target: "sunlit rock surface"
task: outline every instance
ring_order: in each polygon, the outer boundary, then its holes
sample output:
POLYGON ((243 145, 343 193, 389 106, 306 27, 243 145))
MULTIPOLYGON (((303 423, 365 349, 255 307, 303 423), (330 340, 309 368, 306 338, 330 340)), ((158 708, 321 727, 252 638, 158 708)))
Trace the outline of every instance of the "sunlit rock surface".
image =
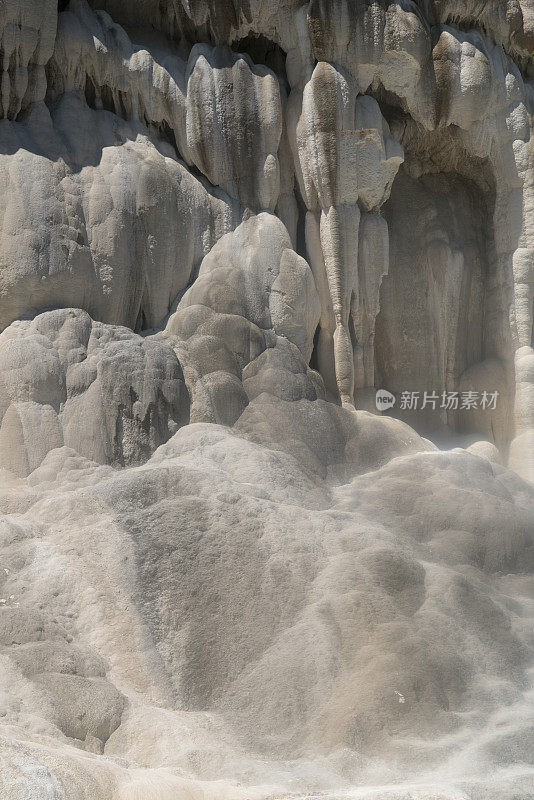
POLYGON ((534 796, 534 152, 534 3, 530 0, 494 2, 439 0, 148 0, 5 0, 0 9, 0 795, 8 800, 243 800, 323 797, 329 800, 532 800, 534 796), (378 389, 392 400, 381 414, 374 401, 378 389))
POLYGON ((180 364, 171 345, 156 336, 142 338, 128 329, 95 322, 83 311, 66 309, 43 313, 30 322, 15 322, 0 335, 0 369, 3 405, 0 432, 1 466, 22 476, 34 471, 50 451, 64 445, 74 447, 82 456, 98 462, 126 466, 145 460, 183 424, 189 421, 189 401, 180 364))

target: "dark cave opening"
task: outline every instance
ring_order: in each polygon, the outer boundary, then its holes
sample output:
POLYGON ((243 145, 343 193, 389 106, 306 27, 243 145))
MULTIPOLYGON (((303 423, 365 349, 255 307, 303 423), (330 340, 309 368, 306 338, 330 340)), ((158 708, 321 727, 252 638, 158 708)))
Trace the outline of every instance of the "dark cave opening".
POLYGON ((318 345, 321 328, 319 324, 316 328, 313 340, 313 349, 309 364, 310 368, 318 372, 319 372, 318 353, 318 345))
POLYGON ((231 48, 234 52, 247 54, 255 64, 265 65, 272 69, 278 75, 285 74, 285 62, 286 54, 277 43, 260 34, 249 33, 250 34, 232 44, 231 48))
MULTIPOLYGON (((489 160, 474 157, 463 148, 461 132, 453 126, 427 131, 412 119, 401 99, 379 86, 369 92, 377 101, 393 135, 404 147, 405 160, 393 182, 390 197, 381 209, 389 230, 389 273, 382 279, 374 343, 375 387, 389 390, 399 399, 404 392, 456 391, 478 371, 478 380, 486 363, 503 358, 511 331, 506 329, 506 276, 499 265, 494 242, 495 180, 489 160)), ((465 424, 456 413, 401 409, 398 401, 390 414, 400 418, 425 436, 444 424, 456 432, 465 424)))
POLYGON ((84 93, 87 104, 92 110, 104 110, 122 117, 126 117, 126 106, 124 97, 122 92, 118 91, 114 94, 112 88, 107 85, 100 86, 98 91, 91 77, 88 74, 86 77, 84 93))
POLYGON ((85 87, 84 93, 87 104, 90 108, 95 109, 96 107, 96 89, 93 81, 90 76, 86 76, 85 87))
POLYGON ((139 306, 139 309, 136 322, 134 328, 134 333, 141 333, 148 330, 152 327, 150 318, 148 289, 145 283, 145 285, 139 306))
POLYGON ((174 131, 165 119, 157 125, 149 120, 145 117, 145 122, 148 128, 151 128, 155 131, 157 138, 170 144, 176 153, 177 157, 181 157, 178 148, 174 131))

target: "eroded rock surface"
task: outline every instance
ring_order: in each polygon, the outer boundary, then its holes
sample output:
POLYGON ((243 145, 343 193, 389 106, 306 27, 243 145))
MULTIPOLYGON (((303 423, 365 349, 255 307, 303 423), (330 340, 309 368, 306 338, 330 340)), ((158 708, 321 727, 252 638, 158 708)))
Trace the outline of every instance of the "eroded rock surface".
POLYGON ((67 309, 40 314, 31 322, 15 322, 0 335, 0 387, 2 402, 0 418, 0 466, 24 477, 35 470, 51 450, 65 446, 74 448, 80 455, 98 463, 125 466, 145 460, 182 425, 189 421, 189 401, 180 364, 170 344, 156 337, 143 338, 126 329, 95 322, 83 311, 67 309))
POLYGON ((232 233, 223 237, 202 262, 197 280, 185 294, 167 324, 166 331, 181 340, 176 349, 186 366, 186 376, 192 397, 191 420, 197 422, 203 421, 230 424, 236 422, 249 400, 263 393, 294 400, 306 397, 312 400, 325 395, 322 378, 308 367, 313 348, 313 337, 319 318, 320 304, 312 273, 307 262, 293 251, 288 231, 277 217, 263 213, 248 219, 232 233))
POLYGON ((4 0, 0 14, 0 797, 66 800, 245 800, 315 796, 372 800, 528 800, 534 798, 533 600, 534 596, 534 144, 534 5, 532 0, 282 0, 4 0), (498 392, 494 407, 463 406, 462 398, 498 392), (380 415, 374 402, 378 388, 391 393, 395 404, 380 415), (413 394, 437 398, 423 407, 401 399, 413 394))
MULTIPOLYGON (((254 796, 267 797, 274 791, 347 791, 352 783, 371 787, 385 780, 407 784, 390 797, 405 797, 410 780, 420 783, 417 797, 432 797, 432 785, 443 787, 439 797, 492 796, 496 784, 504 798, 529 787, 530 777, 493 779, 486 795, 470 793, 507 752, 524 758, 524 737, 532 721, 527 687, 532 654, 528 595, 534 554, 532 490, 514 474, 466 451, 434 451, 402 423, 316 401, 271 403, 271 411, 250 416, 235 431, 205 423, 185 426, 142 467, 110 472, 64 448, 51 451, 38 471, 3 492, 3 558, 8 570, 2 577, 5 673, 2 731, 17 729, 19 753, 49 775, 63 797, 76 798, 76 776, 82 774, 90 798, 122 797, 136 784, 142 798, 177 790, 184 775, 197 777, 196 790, 211 796, 241 797, 236 781, 247 784, 254 796), (365 472, 332 490, 323 477, 352 462, 365 472), (65 744, 74 741, 95 752, 104 745, 106 762, 85 761, 65 744), (81 728, 70 716, 87 702, 91 709, 81 728), (36 753, 34 743, 45 733, 50 738, 36 753), (471 744, 471 760, 464 762, 466 737, 471 744), (128 769, 129 759, 149 770, 128 769)), ((19 797, 13 755, 6 745, 2 777, 13 798, 19 797)))

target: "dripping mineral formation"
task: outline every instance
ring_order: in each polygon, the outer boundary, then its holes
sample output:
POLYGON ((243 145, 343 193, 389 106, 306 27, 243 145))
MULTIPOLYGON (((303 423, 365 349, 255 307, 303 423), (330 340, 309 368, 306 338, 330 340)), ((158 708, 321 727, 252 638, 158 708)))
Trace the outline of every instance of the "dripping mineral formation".
POLYGON ((330 800, 533 800, 534 789, 534 1, 521 0, 3 0, 0 10, 0 797, 9 800, 259 800, 320 797, 330 800), (393 400, 382 414, 374 401, 379 389, 393 400))

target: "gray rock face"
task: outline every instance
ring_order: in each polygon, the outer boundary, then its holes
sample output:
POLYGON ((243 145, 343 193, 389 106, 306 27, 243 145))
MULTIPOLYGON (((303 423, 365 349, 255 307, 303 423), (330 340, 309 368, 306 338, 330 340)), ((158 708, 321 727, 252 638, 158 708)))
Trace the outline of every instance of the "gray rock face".
POLYGON ((185 294, 167 324, 167 331, 183 341, 177 348, 183 362, 187 364, 185 374, 192 396, 191 420, 198 422, 213 422, 230 425, 237 421, 249 400, 264 392, 278 397, 296 400, 306 397, 313 400, 324 395, 323 381, 307 365, 312 354, 314 333, 319 319, 320 304, 312 273, 307 263, 293 251, 288 233, 281 221, 273 215, 262 213, 244 222, 234 232, 223 237, 202 262, 197 280, 185 294))
POLYGON ((81 455, 98 463, 124 466, 141 462, 189 420, 189 402, 180 364, 172 348, 165 340, 154 337, 141 338, 127 329, 96 323, 83 311, 66 309, 39 314, 32 322, 15 322, 0 335, 0 382, 2 402, 0 426, 1 467, 24 477, 39 466, 48 452, 58 447, 71 446, 81 455))
POLYGON ((51 115, 45 106, 33 106, 28 118, 18 123, 2 122, 0 180, 2 187, 2 285, 0 291, 0 325, 2 329, 15 320, 51 307, 81 307, 100 321, 137 328, 154 326, 166 317, 177 293, 186 287, 190 277, 217 238, 241 220, 237 204, 207 188, 169 154, 170 147, 162 143, 158 149, 136 123, 127 123, 105 111, 93 112, 78 93, 64 94, 51 115))
POLYGON ((254 209, 274 210, 278 198, 280 179, 277 154, 282 130, 282 111, 279 85, 276 76, 267 68, 254 66, 250 60, 235 54, 223 46, 214 49, 205 45, 197 45, 191 50, 187 73, 187 109, 186 113, 187 145, 191 160, 213 184, 220 186, 244 205, 254 209))
POLYGON ((4 0, 0 10, 0 798, 71 800, 265 800, 290 796, 387 800, 525 800, 534 798, 533 734, 534 460, 534 66, 533 0, 281 0, 4 0), (376 408, 379 388, 389 407, 376 408))
POLYGON ((3 5, 0 25, 1 31, 2 67, 1 90, 1 118, 12 120, 36 102, 40 102, 44 99, 47 86, 46 67, 53 53, 57 27, 56 3, 52 0, 29 0, 23 7, 18 2, 8 2, 3 5))

